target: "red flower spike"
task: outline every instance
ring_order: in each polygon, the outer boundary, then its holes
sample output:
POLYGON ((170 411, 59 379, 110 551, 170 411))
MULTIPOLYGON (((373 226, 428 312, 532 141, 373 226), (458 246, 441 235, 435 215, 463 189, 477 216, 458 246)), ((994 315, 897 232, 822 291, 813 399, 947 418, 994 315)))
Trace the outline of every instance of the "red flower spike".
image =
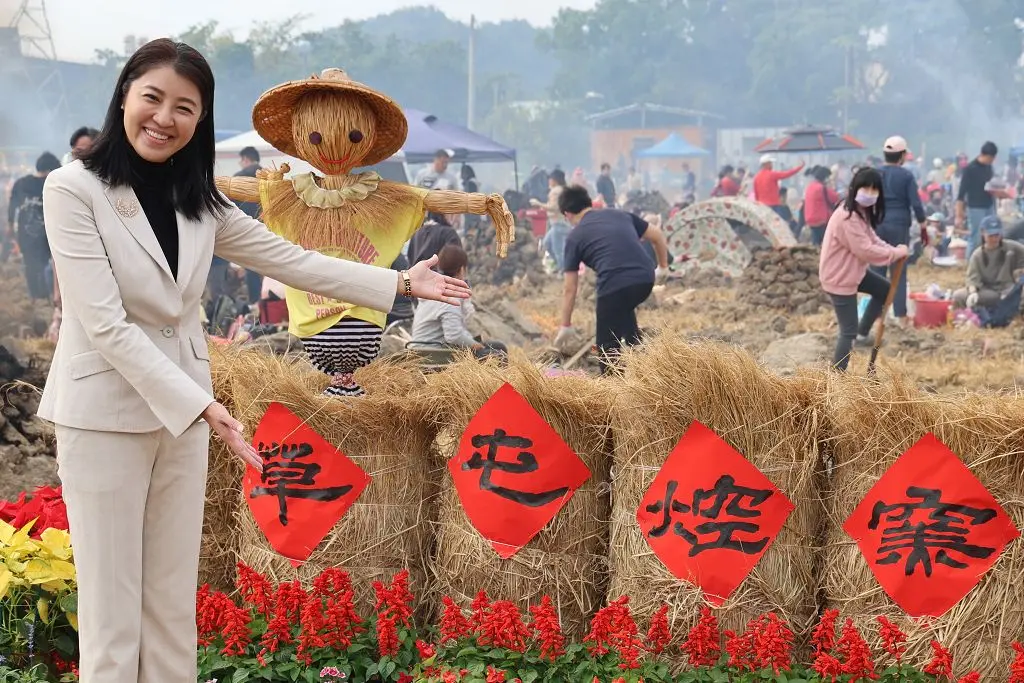
POLYGON ((620 660, 619 667, 626 670, 639 668, 640 642, 637 636, 637 628, 628 606, 628 596, 622 596, 597 612, 593 618, 590 633, 583 639, 592 655, 599 656, 616 649, 620 660))
POLYGON ((838 610, 825 610, 817 627, 816 627, 812 636, 812 643, 814 647, 814 653, 816 657, 821 655, 830 653, 835 647, 837 642, 836 625, 840 614, 838 610))
POLYGON ((646 646, 648 651, 656 655, 661 654, 668 645, 671 640, 671 635, 669 622, 667 617, 668 611, 668 605, 663 604, 653 616, 651 622, 646 638, 646 646))
POLYGON ((254 608, 257 613, 269 619, 273 613, 274 589, 270 581, 262 574, 249 567, 240 561, 237 565, 238 575, 236 581, 236 586, 244 602, 254 608))
POLYGON ((486 674, 486 683, 504 683, 506 679, 506 675, 505 671, 496 669, 493 665, 489 665, 486 674))
POLYGON ((485 591, 480 590, 471 605, 471 625, 475 633, 479 634, 487 618, 488 613, 490 609, 490 601, 485 591))
POLYGON ((936 641, 931 641, 931 647, 933 654, 932 658, 928 665, 924 668, 925 673, 938 677, 944 676, 948 678, 952 676, 953 660, 950 651, 936 641))
POLYGON ((815 658, 812 668, 823 681, 829 681, 829 683, 836 683, 841 680, 843 673, 843 667, 840 661, 835 657, 827 652, 821 652, 815 658))
POLYGON ((842 662, 843 673, 850 676, 849 683, 856 683, 861 680, 874 680, 878 678, 870 649, 851 619, 847 619, 842 630, 842 634, 836 647, 837 652, 842 662))
POLYGON ((414 642, 421 660, 427 660, 436 655, 436 648, 422 640, 417 640, 414 642))
POLYGON ((681 648, 688 656, 688 662, 691 667, 712 667, 716 666, 721 656, 721 635, 717 620, 709 607, 703 605, 699 621, 690 631, 681 648))
POLYGON ((398 654, 400 647, 400 642, 395 621, 392 617, 386 616, 380 616, 377 621, 376 628, 379 653, 383 657, 393 657, 398 654))
POLYGON ((224 606, 222 635, 224 646, 221 652, 226 656, 244 656, 251 642, 252 636, 249 626, 251 619, 251 614, 248 609, 244 609, 236 606, 229 599, 224 606))
POLYGON ((876 618, 879 625, 879 635, 882 642, 884 650, 891 656, 898 665, 901 661, 902 657, 906 650, 907 635, 883 615, 876 618))
POLYGON ((755 667, 761 669, 770 668, 777 677, 782 671, 789 671, 791 667, 794 635, 786 622, 775 614, 770 614, 759 617, 756 621, 751 623, 751 627, 755 667))
POLYGON ((532 622, 535 638, 539 646, 541 658, 554 661, 564 653, 565 638, 562 632, 557 614, 548 595, 543 595, 540 605, 531 606, 532 622))
POLYGON ((326 647, 326 641, 322 632, 326 625, 326 620, 320 600, 307 599, 304 603, 301 611, 300 622, 301 629, 296 654, 296 660, 308 666, 312 663, 311 651, 326 647))
POLYGON ((980 683, 981 680, 979 672, 970 672, 958 680, 958 683, 980 683))
POLYGON ((448 596, 443 596, 442 603, 444 608, 440 624, 440 644, 444 645, 449 642, 457 642, 470 636, 472 629, 470 622, 464 615, 461 608, 448 596))
POLYGON ((397 683, 414 683, 415 679, 408 673, 402 672, 399 676, 397 683))
POLYGON ((501 600, 496 602, 491 605, 478 637, 478 644, 482 646, 488 646, 506 649, 521 653, 526 651, 526 644, 530 636, 530 631, 523 622, 518 608, 513 602, 501 600))
POLYGON ((732 631, 725 631, 724 634, 726 641, 725 650, 729 657, 728 662, 728 667, 739 669, 741 672, 746 671, 752 672, 755 668, 754 659, 754 649, 752 635, 749 631, 739 635, 732 631))
POLYGON ((411 626, 411 618, 413 611, 414 596, 409 589, 409 570, 403 570, 394 576, 391 585, 385 588, 379 580, 372 583, 376 594, 376 600, 375 609, 379 615, 391 618, 396 624, 400 623, 407 627, 411 626))
POLYGON ((350 577, 348 573, 338 568, 330 567, 325 569, 315 578, 313 583, 312 594, 327 599, 337 599, 346 593, 353 592, 354 588, 350 577))
POLYGON ((1008 683, 1024 683, 1024 645, 1016 641, 1012 643, 1012 647, 1016 654, 1014 661, 1010 664, 1010 675, 1008 683))

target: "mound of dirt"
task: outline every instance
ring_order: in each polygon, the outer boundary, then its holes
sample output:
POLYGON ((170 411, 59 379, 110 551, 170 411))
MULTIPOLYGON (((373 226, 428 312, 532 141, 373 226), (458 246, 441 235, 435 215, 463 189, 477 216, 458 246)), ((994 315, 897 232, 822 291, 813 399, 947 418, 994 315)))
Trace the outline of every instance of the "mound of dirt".
POLYGON ((812 315, 818 312, 819 308, 828 302, 827 295, 822 291, 818 275, 819 248, 802 245, 794 247, 771 249, 760 249, 754 252, 751 263, 744 271, 740 284, 740 294, 748 304, 790 311, 802 315, 812 315))

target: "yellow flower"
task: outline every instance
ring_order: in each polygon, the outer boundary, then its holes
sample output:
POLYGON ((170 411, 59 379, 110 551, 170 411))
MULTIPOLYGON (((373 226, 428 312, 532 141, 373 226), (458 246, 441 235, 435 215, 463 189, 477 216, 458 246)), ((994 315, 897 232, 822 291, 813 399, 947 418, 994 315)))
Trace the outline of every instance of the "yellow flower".
POLYGON ((50 554, 54 558, 60 560, 70 560, 72 557, 72 551, 70 541, 70 536, 68 532, 54 528, 48 528, 43 531, 38 544, 50 554))
POLYGON ((56 580, 70 581, 75 579, 75 568, 72 563, 61 560, 51 560, 40 558, 33 558, 28 561, 23 573, 25 580, 32 584, 44 584, 56 580))
POLYGON ((14 585, 15 578, 12 572, 4 565, 0 564, 0 602, 4 599, 11 586, 14 585))

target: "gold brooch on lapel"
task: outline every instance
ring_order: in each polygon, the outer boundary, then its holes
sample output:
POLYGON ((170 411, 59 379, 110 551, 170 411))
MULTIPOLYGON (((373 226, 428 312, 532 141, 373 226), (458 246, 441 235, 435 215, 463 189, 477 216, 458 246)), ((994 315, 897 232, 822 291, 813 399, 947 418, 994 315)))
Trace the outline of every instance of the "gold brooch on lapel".
POLYGON ((137 202, 133 200, 127 200, 119 198, 115 203, 115 209, 122 217, 129 218, 136 216, 140 208, 137 202))

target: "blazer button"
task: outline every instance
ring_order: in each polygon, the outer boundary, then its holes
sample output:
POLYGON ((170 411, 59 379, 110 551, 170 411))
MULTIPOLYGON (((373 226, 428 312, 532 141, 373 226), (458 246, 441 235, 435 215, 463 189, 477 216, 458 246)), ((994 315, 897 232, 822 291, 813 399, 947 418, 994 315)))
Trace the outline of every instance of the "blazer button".
POLYGON ((166 338, 170 338, 174 336, 174 329, 169 326, 165 326, 161 331, 162 335, 166 338))

